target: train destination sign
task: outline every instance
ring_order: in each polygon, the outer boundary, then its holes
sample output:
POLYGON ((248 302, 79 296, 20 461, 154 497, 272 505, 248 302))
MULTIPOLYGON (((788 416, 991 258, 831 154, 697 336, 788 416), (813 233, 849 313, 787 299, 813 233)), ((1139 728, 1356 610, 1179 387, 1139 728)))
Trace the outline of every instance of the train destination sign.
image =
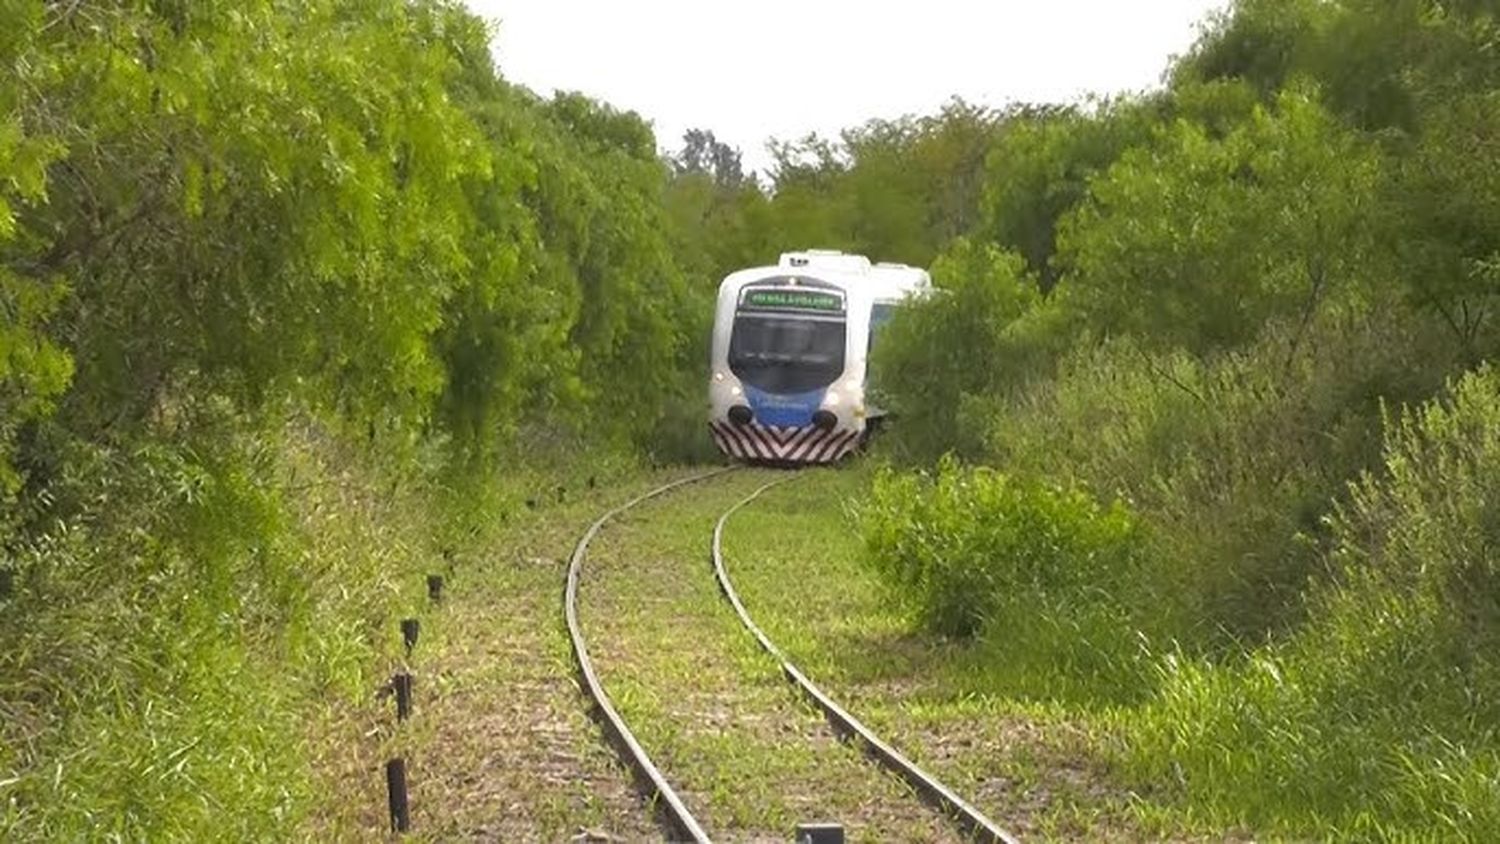
POLYGON ((842 297, 836 294, 818 291, 782 288, 762 288, 746 290, 742 302, 742 307, 756 309, 790 310, 843 313, 844 303, 842 297))

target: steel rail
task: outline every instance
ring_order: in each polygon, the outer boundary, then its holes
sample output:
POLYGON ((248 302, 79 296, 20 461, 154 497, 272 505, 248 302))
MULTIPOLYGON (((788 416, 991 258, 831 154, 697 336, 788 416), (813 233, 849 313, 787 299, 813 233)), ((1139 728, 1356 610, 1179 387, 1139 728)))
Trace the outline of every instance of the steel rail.
POLYGON ((591 698, 605 728, 622 759, 665 810, 666 819, 673 832, 682 839, 705 844, 711 840, 655 765, 613 705, 603 688, 588 653, 578 616, 577 597, 581 568, 589 544, 605 524, 618 515, 646 501, 681 487, 735 471, 734 466, 701 473, 657 487, 607 512, 593 523, 578 541, 570 557, 564 599, 564 610, 573 652, 587 695, 591 698))
POLYGON ((823 712, 835 730, 846 736, 857 736, 872 757, 906 781, 926 800, 955 821, 975 840, 1008 844, 1019 844, 1016 838, 879 737, 820 689, 787 658, 785 654, 755 623, 734 589, 725 567, 722 549, 722 531, 732 515, 771 488, 793 479, 789 477, 766 483, 725 512, 716 523, 712 539, 712 562, 721 591, 734 608, 744 626, 751 632, 764 650, 779 662, 784 676, 823 712))

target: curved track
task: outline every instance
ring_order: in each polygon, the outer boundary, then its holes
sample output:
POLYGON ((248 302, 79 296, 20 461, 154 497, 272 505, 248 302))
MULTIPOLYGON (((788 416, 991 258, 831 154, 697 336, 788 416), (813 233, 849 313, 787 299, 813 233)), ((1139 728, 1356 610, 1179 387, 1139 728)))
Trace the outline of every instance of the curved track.
POLYGON ((604 514, 590 526, 575 546, 569 561, 564 605, 571 646, 587 693, 597 709, 604 727, 626 763, 658 802, 667 825, 682 839, 706 844, 710 839, 645 751, 613 705, 598 678, 588 653, 578 616, 577 597, 581 566, 589 544, 605 524, 619 514, 641 503, 681 487, 721 475, 734 470, 725 468, 697 474, 656 488, 604 514))
POLYGON ((1018 840, 930 774, 924 771, 893 747, 882 740, 820 689, 798 669, 752 619, 733 587, 724 564, 722 549, 722 534, 727 521, 733 514, 768 490, 791 479, 785 478, 763 485, 722 514, 714 529, 712 543, 712 561, 721 590, 745 626, 754 636, 765 651, 778 661, 785 676, 824 713, 836 730, 845 735, 857 736, 874 759, 909 783, 924 798, 954 819, 976 840, 1016 844, 1018 840))
MULTIPOLYGON (((604 689, 588 653, 578 614, 578 594, 582 565, 590 543, 610 520, 642 503, 685 486, 733 472, 735 468, 721 468, 688 477, 657 487, 607 512, 591 524, 575 546, 569 560, 564 607, 569 636, 583 686, 611 742, 662 815, 661 819, 675 840, 710 842, 708 834, 654 763, 616 709, 604 689)), ((743 623, 767 653, 778 661, 783 674, 823 712, 835 731, 845 736, 857 736, 868 751, 868 756, 906 781, 926 800, 958 824, 966 834, 976 840, 1013 844, 1018 840, 881 739, 818 688, 782 652, 753 621, 733 587, 722 559, 722 534, 729 517, 769 489, 793 478, 787 477, 763 485, 725 511, 718 520, 712 534, 712 561, 719 587, 743 623)))

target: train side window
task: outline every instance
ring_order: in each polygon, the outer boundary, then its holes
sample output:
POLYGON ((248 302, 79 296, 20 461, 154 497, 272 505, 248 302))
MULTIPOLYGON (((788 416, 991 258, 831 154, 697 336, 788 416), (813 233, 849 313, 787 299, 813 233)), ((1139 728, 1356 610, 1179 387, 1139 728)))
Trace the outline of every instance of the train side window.
POLYGON ((867 354, 872 351, 877 335, 883 327, 891 318, 895 309, 895 305, 883 303, 875 303, 872 308, 867 346, 867 354))

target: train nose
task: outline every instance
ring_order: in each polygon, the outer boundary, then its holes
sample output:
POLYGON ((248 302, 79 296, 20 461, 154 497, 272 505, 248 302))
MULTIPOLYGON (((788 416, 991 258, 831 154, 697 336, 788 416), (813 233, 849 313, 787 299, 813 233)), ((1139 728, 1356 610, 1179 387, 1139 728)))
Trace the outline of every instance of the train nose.
POLYGON ((753 417, 751 409, 744 405, 735 405, 730 408, 727 413, 728 420, 737 425, 747 425, 752 421, 753 417))

